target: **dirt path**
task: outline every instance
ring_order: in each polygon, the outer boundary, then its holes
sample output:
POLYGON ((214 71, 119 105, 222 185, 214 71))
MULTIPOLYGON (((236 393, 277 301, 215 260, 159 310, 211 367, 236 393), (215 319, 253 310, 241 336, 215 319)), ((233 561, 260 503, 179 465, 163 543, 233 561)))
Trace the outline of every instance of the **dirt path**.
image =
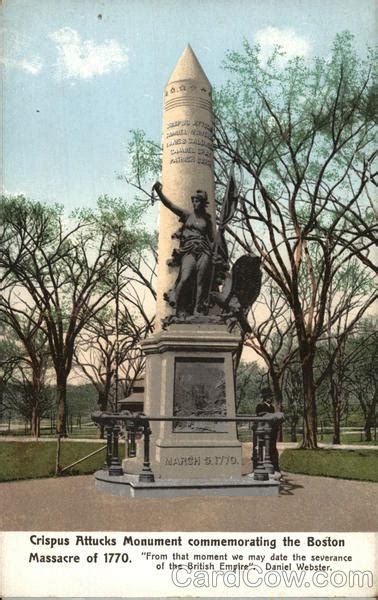
POLYGON ((106 495, 96 491, 93 476, 83 476, 4 483, 0 483, 0 530, 111 531, 372 531, 378 530, 378 506, 376 502, 378 484, 290 474, 285 476, 279 497, 209 497, 161 499, 128 499, 106 495))

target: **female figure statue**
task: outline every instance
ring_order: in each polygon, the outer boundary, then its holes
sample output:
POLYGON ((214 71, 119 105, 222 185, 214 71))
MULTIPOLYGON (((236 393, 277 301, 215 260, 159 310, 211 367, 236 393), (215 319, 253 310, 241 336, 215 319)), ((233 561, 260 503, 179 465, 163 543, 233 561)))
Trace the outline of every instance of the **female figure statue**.
POLYGON ((167 292, 164 296, 170 305, 176 308, 176 315, 181 316, 204 314, 207 309, 205 305, 209 292, 210 276, 212 260, 213 232, 211 217, 206 211, 207 195, 205 191, 199 190, 191 197, 193 208, 192 212, 185 211, 174 205, 162 192, 162 184, 158 181, 153 187, 160 199, 166 207, 179 217, 182 224, 181 228, 172 237, 178 238, 180 242, 179 248, 173 251, 172 259, 168 262, 169 266, 179 266, 179 272, 174 289, 167 292))

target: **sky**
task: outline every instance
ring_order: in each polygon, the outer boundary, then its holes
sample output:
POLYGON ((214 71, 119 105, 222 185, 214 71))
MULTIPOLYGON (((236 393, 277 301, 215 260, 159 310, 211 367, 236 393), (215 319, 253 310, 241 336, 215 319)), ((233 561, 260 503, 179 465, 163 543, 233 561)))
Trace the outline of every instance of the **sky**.
POLYGON ((260 44, 266 54, 276 44, 280 44, 289 56, 300 54, 308 57, 328 54, 336 32, 348 29, 355 35, 358 48, 362 51, 374 39, 375 17, 373 0, 46 0, 2 0, 2 99, 2 193, 11 194, 21 193, 36 200, 62 203, 69 210, 94 204, 100 195, 126 196, 131 193, 117 176, 127 169, 127 145, 131 129, 144 129, 149 137, 159 141, 161 136, 163 88, 186 45, 190 43, 213 86, 220 86, 226 77, 221 65, 227 50, 240 49, 243 39, 260 44))

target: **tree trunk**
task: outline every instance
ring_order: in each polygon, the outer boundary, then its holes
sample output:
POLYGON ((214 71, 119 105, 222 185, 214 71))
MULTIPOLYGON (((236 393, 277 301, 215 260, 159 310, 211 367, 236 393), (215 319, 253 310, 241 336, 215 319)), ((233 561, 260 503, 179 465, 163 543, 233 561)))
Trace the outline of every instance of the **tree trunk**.
POLYGON ((317 449, 317 420, 316 399, 313 366, 313 353, 301 356, 302 368, 304 399, 304 426, 302 448, 317 449))
POLYGON ((333 434, 333 440, 332 442, 334 445, 341 444, 340 427, 341 418, 340 411, 340 405, 338 401, 337 404, 333 406, 333 425, 334 429, 333 434))
POLYGON ((57 378, 56 402, 57 406, 56 427, 56 431, 59 436, 63 437, 67 437, 67 416, 66 393, 66 378, 64 374, 57 375, 57 378))
POLYGON ((61 466, 60 462, 61 456, 61 436, 58 432, 57 439, 56 449, 55 464, 55 475, 59 475, 61 471, 61 466))
MULTIPOLYGON (((272 384, 274 400, 275 409, 282 412, 283 406, 282 396, 282 392, 279 379, 273 371, 274 370, 269 370, 269 374, 272 384)), ((283 437, 282 424, 280 424, 278 429, 277 436, 277 442, 283 442, 283 437)))
POLYGON ((375 394, 370 405, 367 410, 367 413, 365 419, 365 424, 364 428, 365 436, 365 440, 368 442, 372 441, 371 429, 374 427, 375 421, 375 414, 377 402, 377 395, 375 394))
POLYGON ((38 438, 40 433, 40 408, 39 404, 41 392, 41 375, 38 369, 38 366, 34 364, 33 367, 32 394, 32 410, 31 419, 30 426, 31 424, 31 429, 30 433, 32 437, 38 438))
POLYGON ((339 391, 336 387, 335 383, 331 380, 331 395, 332 407, 333 429, 333 439, 332 444, 341 444, 340 437, 341 412, 341 404, 339 395, 339 391))
POLYGON ((31 423, 31 432, 30 432, 32 437, 38 438, 40 434, 40 418, 39 411, 37 406, 33 406, 32 408, 31 423))
POLYGON ((297 442, 297 424, 298 418, 296 417, 291 417, 290 426, 290 436, 291 442, 297 442))
MULTIPOLYGON (((99 409, 102 411, 106 411, 108 407, 108 394, 107 392, 103 390, 99 390, 98 393, 98 401, 97 401, 99 409)), ((101 424, 98 429, 98 438, 100 439, 104 439, 105 435, 104 429, 104 425, 102 424, 101 424)))
POLYGON ((3 418, 3 397, 4 389, 5 385, 3 380, 0 380, 0 423, 2 422, 3 418))

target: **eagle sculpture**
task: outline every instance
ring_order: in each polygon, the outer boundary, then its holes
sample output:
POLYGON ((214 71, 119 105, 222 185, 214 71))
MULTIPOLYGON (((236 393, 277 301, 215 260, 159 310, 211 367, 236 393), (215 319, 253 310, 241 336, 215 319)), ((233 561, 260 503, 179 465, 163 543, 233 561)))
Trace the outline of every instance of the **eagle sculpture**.
POLYGON ((257 299, 261 289, 262 274, 261 271, 261 257, 250 255, 243 255, 234 263, 230 275, 226 277, 221 293, 216 291, 211 292, 211 300, 222 308, 224 313, 230 320, 231 324, 238 322, 241 328, 244 333, 251 333, 251 328, 247 320, 248 314, 253 304, 257 299))

